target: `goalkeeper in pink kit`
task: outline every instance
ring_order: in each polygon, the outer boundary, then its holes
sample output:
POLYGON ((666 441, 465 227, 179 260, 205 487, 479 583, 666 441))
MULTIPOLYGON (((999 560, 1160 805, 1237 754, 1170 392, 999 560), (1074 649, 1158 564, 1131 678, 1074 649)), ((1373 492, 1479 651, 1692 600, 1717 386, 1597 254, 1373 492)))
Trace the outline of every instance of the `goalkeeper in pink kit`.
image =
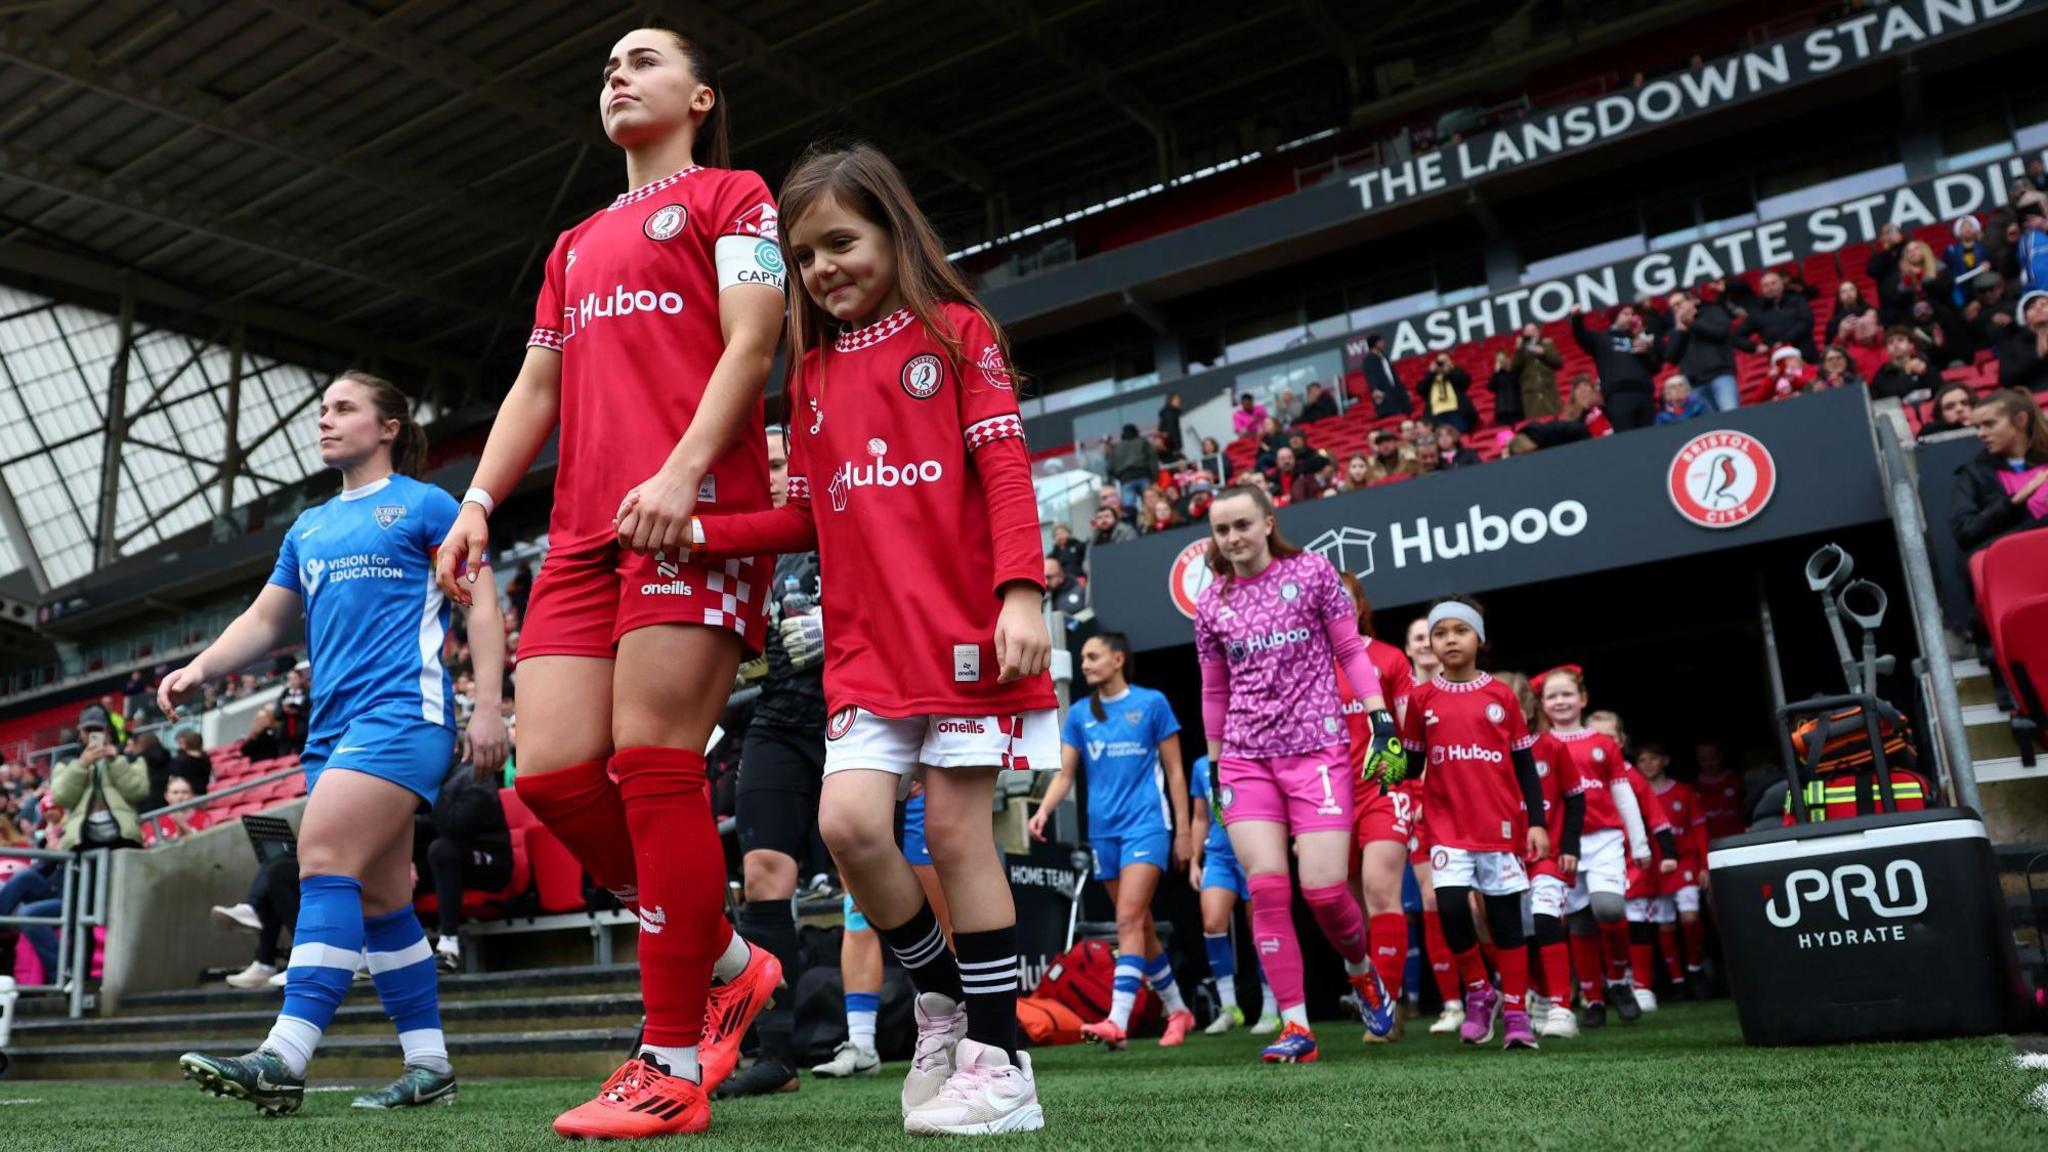
POLYGON ((1196 619, 1196 645, 1202 675, 1203 721, 1211 758, 1219 765, 1218 806, 1234 850, 1249 879, 1254 938, 1285 1024, 1261 1057, 1268 1062, 1311 1062, 1319 1055, 1306 1015, 1301 954, 1293 925, 1290 841, 1305 898, 1365 1004, 1386 999, 1371 966, 1365 920, 1348 884, 1355 785, 1337 681, 1339 666, 1368 711, 1371 738, 1362 773, 1374 787, 1392 786, 1405 776, 1406 759, 1339 577, 1327 560, 1291 545, 1279 532, 1270 496, 1260 489, 1233 486, 1219 495, 1209 509, 1212 537, 1207 560, 1217 580, 1200 595, 1196 619))

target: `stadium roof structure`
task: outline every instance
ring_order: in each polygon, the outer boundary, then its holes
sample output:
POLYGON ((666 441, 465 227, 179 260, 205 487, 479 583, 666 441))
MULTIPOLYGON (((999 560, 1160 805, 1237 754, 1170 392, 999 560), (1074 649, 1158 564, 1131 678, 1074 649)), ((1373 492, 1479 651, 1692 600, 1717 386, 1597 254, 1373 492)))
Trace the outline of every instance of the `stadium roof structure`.
POLYGON ((539 265, 557 233, 619 192, 623 166, 600 131, 595 107, 602 56, 621 32, 649 22, 686 31, 722 63, 737 163, 776 183, 800 147, 821 134, 866 137, 896 157, 951 247, 961 247, 1293 139, 1350 125, 1378 101, 1375 68, 1401 63, 1423 77, 1483 74, 1503 25, 1646 30, 1726 7, 1725 0, 1510 7, 1479 0, 1242 4, 1156 0, 1011 0, 704 3, 700 0, 240 0, 181 7, 141 0, 32 0, 0 4, 0 282, 16 289, 0 308, 0 524, 40 592, 313 468, 271 426, 303 410, 322 374, 350 362, 386 371, 448 412, 490 400, 507 384, 528 332, 539 265))

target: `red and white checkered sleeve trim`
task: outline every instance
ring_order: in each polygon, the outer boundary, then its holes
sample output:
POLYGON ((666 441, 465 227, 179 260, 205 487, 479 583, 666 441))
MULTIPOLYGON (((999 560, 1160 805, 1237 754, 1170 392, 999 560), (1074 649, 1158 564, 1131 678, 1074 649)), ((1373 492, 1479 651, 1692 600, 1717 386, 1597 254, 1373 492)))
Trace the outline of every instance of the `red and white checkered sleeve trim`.
POLYGON ((557 330, 543 327, 536 327, 527 341, 529 347, 538 347, 559 351, 563 350, 564 338, 562 333, 557 330))
POLYGON ((969 426, 964 433, 967 446, 970 452, 1002 439, 1012 437, 1023 439, 1024 430, 1020 415, 1006 414, 985 419, 969 426))
POLYGON ((1536 742, 1536 736, 1526 734, 1512 741, 1511 748, 1515 751, 1524 751, 1530 749, 1536 742))
POLYGON ((787 478, 786 496, 787 500, 793 502, 810 502, 811 498, 807 477, 792 475, 787 478))

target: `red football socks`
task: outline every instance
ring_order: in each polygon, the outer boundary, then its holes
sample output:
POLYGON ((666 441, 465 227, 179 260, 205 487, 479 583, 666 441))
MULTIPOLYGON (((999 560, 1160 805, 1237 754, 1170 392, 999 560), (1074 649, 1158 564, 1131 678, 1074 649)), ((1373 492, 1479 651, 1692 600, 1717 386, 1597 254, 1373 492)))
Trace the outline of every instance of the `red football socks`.
POLYGON ((1375 915, 1370 918, 1368 927, 1373 965, 1392 999, 1400 999, 1403 993, 1408 941, 1408 923, 1404 913, 1395 912, 1375 915))
POLYGON ((1425 956, 1429 963, 1433 979, 1442 1000, 1447 1004, 1461 1003, 1461 989, 1453 956, 1444 935, 1439 913, 1433 909, 1423 912, 1424 926, 1425 956))
POLYGON ((1639 941, 1632 941, 1629 952, 1631 965, 1633 986, 1637 988, 1649 988, 1653 984, 1655 975, 1654 962, 1654 940, 1647 938, 1639 941))
POLYGON ((1544 981, 1549 997, 1559 1006, 1569 1006, 1572 998, 1572 965, 1568 943, 1559 941, 1543 946, 1542 951, 1544 981))
POLYGON ((1481 989, 1490 986, 1490 978, 1488 968, 1478 945, 1456 955, 1457 970, 1464 989, 1468 991, 1481 989))
POLYGON ((1630 958, 1630 940, 1629 925, 1625 920, 1612 923, 1601 923, 1600 930, 1605 958, 1605 977, 1608 983, 1616 984, 1625 982, 1630 958))
POLYGON ((637 911, 636 872, 632 837, 618 786, 613 783, 604 761, 590 761, 545 773, 518 775, 515 779, 515 792, 547 829, 569 849, 596 884, 610 891, 628 911, 637 911))
POLYGON ((1583 934, 1573 933, 1570 937, 1570 948, 1581 994, 1588 1005, 1605 1004, 1605 987, 1600 937, 1591 933, 1583 934))
POLYGON ((1685 965, 1689 971, 1696 971, 1701 968, 1703 961, 1703 927, 1701 921, 1696 918, 1691 920, 1681 919, 1680 928, 1682 933, 1685 965))
POLYGON ((1658 927, 1658 945, 1665 967, 1666 974, 1673 984, 1683 983, 1685 979, 1685 971, 1682 965, 1679 947, 1679 932, 1676 924, 1665 924, 1658 927))
POLYGON ((1527 952, 1521 946, 1500 948, 1495 950, 1495 960, 1500 976, 1503 1011, 1524 1011, 1529 983, 1529 972, 1527 952))
POLYGON ((705 760, 701 754, 677 748, 637 747, 618 750, 614 756, 628 825, 631 829, 640 900, 639 960, 646 1021, 644 1041, 648 1045, 685 1047, 699 1042, 714 962, 732 933, 723 916, 725 864, 706 788, 705 760))

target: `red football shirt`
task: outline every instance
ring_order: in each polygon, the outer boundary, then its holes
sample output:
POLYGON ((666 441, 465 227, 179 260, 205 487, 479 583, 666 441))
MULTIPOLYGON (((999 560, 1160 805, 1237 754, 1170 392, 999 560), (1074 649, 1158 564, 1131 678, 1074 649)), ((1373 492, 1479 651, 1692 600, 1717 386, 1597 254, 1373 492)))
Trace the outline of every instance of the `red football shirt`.
POLYGON ((992 643, 1003 586, 1020 581, 1042 589, 1044 564, 1029 462, 1013 386, 994 334, 976 310, 946 302, 935 319, 959 336, 959 356, 905 309, 807 354, 793 388, 788 498, 785 508, 741 517, 706 517, 701 523, 707 552, 720 555, 817 550, 820 558, 827 706, 832 713, 854 705, 887 717, 1001 715, 1052 708, 1056 703, 1049 674, 1001 685, 992 643))
POLYGON ((1510 753, 1534 745, 1514 693, 1508 686, 1482 672, 1473 681, 1451 682, 1439 675, 1411 690, 1402 729, 1404 743, 1411 753, 1423 756, 1424 803, 1429 844, 1480 852, 1521 851, 1528 821, 1510 753))
POLYGON ((1625 826, 1614 803, 1611 790, 1623 769, 1624 757, 1617 743, 1610 737, 1594 729, 1582 728, 1573 731, 1551 730, 1549 734, 1556 738, 1568 751, 1582 780, 1586 802, 1583 832, 1623 830, 1625 826))
MULTIPOLYGON (((549 528, 552 547, 575 549, 613 538, 612 518, 627 490, 651 477, 666 461, 696 413, 710 375, 724 351, 715 248, 723 237, 759 238, 759 268, 779 283, 782 259, 775 245, 777 211, 761 178, 753 172, 692 167, 620 196, 608 207, 560 235, 546 262, 529 345, 561 351, 559 464, 549 528)), ((770 507, 762 414, 758 404, 699 486, 702 512, 751 511, 770 507)))
POLYGON ((1627 889, 1625 895, 1631 899, 1657 896, 1662 882, 1660 865, 1665 855, 1656 834, 1668 830, 1677 833, 1658 796, 1641 773, 1630 764, 1624 762, 1618 786, 1628 786, 1637 800, 1651 848, 1651 856, 1648 865, 1638 865, 1631 854, 1627 870, 1627 889))
POLYGON ((1550 854, 1529 866, 1530 875, 1547 875, 1563 879, 1557 865, 1557 857, 1562 850, 1564 831, 1564 801, 1566 797, 1583 794, 1584 785, 1574 761, 1565 745, 1547 732, 1537 735, 1531 752, 1542 788, 1544 805, 1544 825, 1551 841, 1550 854))
POLYGON ((1725 772, 1710 776, 1704 774, 1698 778, 1696 785, 1709 839, 1741 834, 1747 830, 1748 822, 1743 811, 1743 787, 1741 777, 1734 773, 1725 772))
MULTIPOLYGON (((1374 638, 1364 637, 1368 658, 1381 682, 1383 699, 1398 724, 1412 689, 1413 669, 1402 649, 1374 638)), ((1351 761, 1354 778, 1362 771, 1371 736, 1367 710, 1362 699, 1357 696, 1339 664, 1337 668, 1338 689, 1349 734, 1351 761)), ((1411 780, 1417 775, 1411 771, 1411 780)))
POLYGON ((1706 821, 1697 792, 1689 785, 1666 776, 1661 787, 1652 784, 1652 789, 1673 827, 1678 844, 1680 868, 1699 872, 1704 871, 1708 837, 1706 821))

